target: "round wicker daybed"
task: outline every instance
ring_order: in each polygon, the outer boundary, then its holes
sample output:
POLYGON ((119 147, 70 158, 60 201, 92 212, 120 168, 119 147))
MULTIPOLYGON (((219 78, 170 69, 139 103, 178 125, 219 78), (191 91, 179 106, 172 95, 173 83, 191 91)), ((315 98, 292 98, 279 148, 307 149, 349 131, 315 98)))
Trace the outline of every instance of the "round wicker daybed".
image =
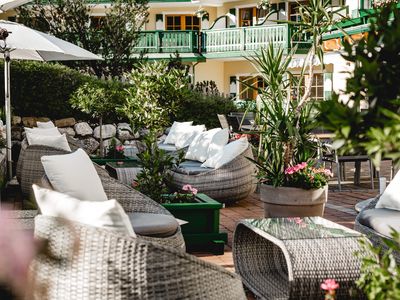
POLYGON ((256 187, 256 166, 247 158, 253 158, 251 147, 249 146, 243 153, 230 162, 217 169, 204 169, 199 172, 201 163, 198 163, 198 167, 193 168, 198 172, 185 171, 183 168, 179 167, 171 171, 171 178, 168 179, 170 187, 177 190, 181 189, 184 185, 189 184, 198 190, 199 193, 203 193, 217 201, 228 204, 244 199, 255 191, 256 187))

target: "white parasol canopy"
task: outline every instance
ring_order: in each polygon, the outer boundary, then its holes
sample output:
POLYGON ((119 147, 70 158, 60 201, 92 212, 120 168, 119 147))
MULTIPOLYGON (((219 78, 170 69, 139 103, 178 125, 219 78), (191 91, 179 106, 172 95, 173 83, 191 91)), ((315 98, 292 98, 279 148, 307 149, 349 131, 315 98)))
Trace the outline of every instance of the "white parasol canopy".
POLYGON ((31 1, 32 0, 0 0, 0 13, 2 13, 15 8, 23 5, 31 1))
POLYGON ((101 60, 102 58, 86 50, 48 34, 43 33, 20 24, 8 21, 0 20, 0 53, 3 54, 5 62, 4 66, 5 88, 5 101, 7 140, 7 158, 9 174, 10 179, 12 175, 11 142, 11 127, 10 82, 10 62, 15 59, 20 60, 53 61, 80 60, 101 60))

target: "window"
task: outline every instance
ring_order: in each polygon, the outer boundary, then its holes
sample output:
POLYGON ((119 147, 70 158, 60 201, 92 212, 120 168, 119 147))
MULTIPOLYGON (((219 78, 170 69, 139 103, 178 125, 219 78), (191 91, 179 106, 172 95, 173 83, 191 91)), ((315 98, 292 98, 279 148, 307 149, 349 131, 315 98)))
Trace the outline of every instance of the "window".
POLYGON ((264 80, 260 77, 246 76, 240 76, 239 79, 240 82, 239 87, 239 99, 248 100, 248 99, 255 100, 258 94, 257 90, 253 89, 248 86, 251 86, 255 88, 263 89, 265 88, 265 84, 264 80))
POLYGON ((200 30, 200 19, 197 17, 193 15, 167 15, 166 18, 166 30, 200 30))
POLYGON ((243 8, 239 9, 239 26, 242 27, 252 26, 253 24, 253 16, 255 16, 256 11, 256 7, 250 7, 248 8, 243 8))
MULTIPOLYGON (((311 93, 310 97, 314 100, 324 100, 324 77, 322 73, 318 73, 313 75, 313 81, 311 89, 311 93)), ((307 84, 308 84, 309 80, 307 74, 304 78, 303 86, 301 90, 302 93, 304 93, 304 89, 307 84)), ((295 99, 297 98, 297 92, 295 88, 293 88, 292 91, 292 98, 295 99)))

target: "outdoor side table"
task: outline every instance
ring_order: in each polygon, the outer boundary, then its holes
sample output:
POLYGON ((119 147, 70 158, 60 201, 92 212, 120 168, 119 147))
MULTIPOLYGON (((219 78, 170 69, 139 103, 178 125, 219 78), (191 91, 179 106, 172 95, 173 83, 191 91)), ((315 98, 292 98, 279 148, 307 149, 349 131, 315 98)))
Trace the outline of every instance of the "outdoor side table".
POLYGON ((105 167, 108 172, 109 172, 110 176, 126 184, 131 185, 134 180, 136 180, 137 175, 139 174, 142 169, 141 165, 139 161, 132 160, 130 161, 125 161, 121 163, 123 164, 116 162, 108 162, 105 167))
MULTIPOLYGON (((263 299, 323 299, 324 294, 319 285, 326 279, 335 279, 341 287, 337 290, 337 299, 345 299, 350 298, 350 290, 356 291, 355 281, 360 277, 361 259, 355 256, 355 252, 361 250, 359 239, 364 238, 362 234, 335 223, 319 217, 311 217, 307 218, 281 218, 259 219, 246 219, 239 222, 235 230, 233 244, 233 257, 236 271, 241 277, 243 282, 254 294, 263 299)), ((364 295, 357 289, 357 295, 354 299, 365 299, 364 295)))

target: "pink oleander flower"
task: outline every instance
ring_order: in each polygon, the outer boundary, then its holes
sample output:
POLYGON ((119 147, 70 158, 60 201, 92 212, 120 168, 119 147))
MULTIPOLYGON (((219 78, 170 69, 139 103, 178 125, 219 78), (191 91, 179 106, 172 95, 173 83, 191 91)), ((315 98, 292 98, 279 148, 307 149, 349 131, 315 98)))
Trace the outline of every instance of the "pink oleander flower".
POLYGON ((119 152, 125 151, 124 150, 124 146, 120 145, 119 145, 115 147, 115 150, 119 152))
POLYGON ((291 175, 291 174, 295 173, 295 171, 294 167, 288 167, 285 171, 284 173, 287 174, 291 175))
POLYGON ((15 292, 22 296, 27 291, 28 281, 28 272, 29 266, 38 251, 39 244, 34 241, 32 233, 31 233, 22 228, 20 224, 14 219, 12 217, 6 210, 0 211, 0 281, 1 283, 11 287, 15 292))
POLYGON ((184 191, 190 192, 191 194, 196 195, 198 192, 198 190, 190 185, 191 184, 187 184, 183 186, 182 189, 184 191))
POLYGON ((334 280, 336 279, 327 279, 322 283, 321 284, 321 289, 325 290, 326 291, 334 291, 339 288, 339 284, 334 280))

